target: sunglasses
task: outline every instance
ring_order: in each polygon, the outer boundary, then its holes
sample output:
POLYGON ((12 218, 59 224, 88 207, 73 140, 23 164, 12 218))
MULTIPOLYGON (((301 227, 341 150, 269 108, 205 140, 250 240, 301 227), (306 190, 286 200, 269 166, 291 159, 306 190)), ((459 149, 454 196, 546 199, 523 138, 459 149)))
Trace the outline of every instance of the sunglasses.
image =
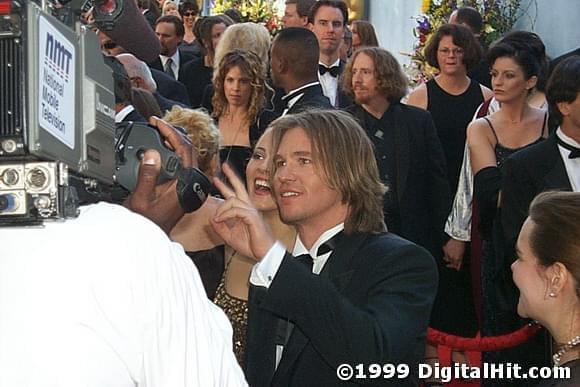
POLYGON ((196 16, 196 13, 192 11, 187 11, 182 13, 183 16, 186 17, 196 16))
POLYGON ((103 44, 103 48, 108 50, 116 48, 118 45, 117 43, 110 41, 103 44))

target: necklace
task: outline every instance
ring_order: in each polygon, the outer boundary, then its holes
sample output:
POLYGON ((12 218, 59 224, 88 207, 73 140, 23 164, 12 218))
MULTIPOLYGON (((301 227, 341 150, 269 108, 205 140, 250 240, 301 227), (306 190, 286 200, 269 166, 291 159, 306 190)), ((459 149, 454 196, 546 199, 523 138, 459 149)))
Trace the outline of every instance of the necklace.
POLYGON ((556 353, 553 356, 554 365, 556 366, 560 366, 562 356, 570 350, 580 344, 580 334, 569 341, 556 353))

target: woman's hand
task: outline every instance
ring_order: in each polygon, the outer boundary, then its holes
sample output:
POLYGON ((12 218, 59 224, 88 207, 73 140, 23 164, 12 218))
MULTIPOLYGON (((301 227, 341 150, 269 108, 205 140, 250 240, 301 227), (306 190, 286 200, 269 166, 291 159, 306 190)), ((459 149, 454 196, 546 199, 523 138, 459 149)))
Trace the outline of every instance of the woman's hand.
POLYGON ((222 170, 232 185, 233 190, 228 187, 225 183, 214 177, 214 184, 220 191, 224 197, 225 201, 218 209, 211 223, 218 235, 231 247, 245 256, 252 257, 258 261, 264 257, 274 244, 275 240, 259 212, 252 204, 243 182, 227 164, 224 164, 222 170))

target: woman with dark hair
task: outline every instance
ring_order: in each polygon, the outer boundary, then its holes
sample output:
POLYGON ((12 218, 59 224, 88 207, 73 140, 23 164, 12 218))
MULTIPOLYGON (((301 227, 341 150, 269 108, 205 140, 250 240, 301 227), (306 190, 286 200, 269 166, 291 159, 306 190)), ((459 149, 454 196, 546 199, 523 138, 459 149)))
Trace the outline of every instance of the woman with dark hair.
MULTIPOLYGON (((474 179, 474 195, 477 205, 479 219, 478 230, 482 240, 481 261, 482 333, 485 337, 509 333, 522 325, 513 308, 516 295, 516 290, 511 279, 502 244, 502 229, 498 214, 501 207, 501 169, 504 161, 512 154, 528 146, 542 141, 547 135, 547 112, 529 105, 528 96, 534 89, 542 72, 545 61, 545 52, 536 45, 528 43, 534 34, 530 33, 529 39, 512 39, 509 35, 492 46, 488 53, 488 60, 491 66, 492 85, 496 99, 500 104, 500 109, 487 117, 480 118, 471 123, 468 128, 467 140, 474 179)), ((526 350, 517 348, 511 351, 488 353, 484 355, 487 361, 508 361, 518 358, 523 365, 527 362, 519 357, 525 355, 526 350)))
MULTIPOLYGON (((428 63, 440 71, 434 78, 418 87, 409 95, 408 104, 428 110, 431 114, 445 155, 447 170, 447 179, 452 193, 457 190, 459 176, 464 154, 467 124, 472 120, 474 112, 483 101, 492 97, 492 92, 467 76, 468 70, 479 63, 482 50, 472 32, 465 25, 445 24, 436 31, 426 48, 425 53, 428 63)), ((455 245, 464 243, 451 238, 443 247, 444 254, 439 266, 440 284, 432 316, 431 325, 439 330, 466 337, 473 337, 477 333, 478 325, 473 301, 470 268, 468 264, 462 264, 450 260, 448 251, 453 249, 455 245)), ((428 345, 426 357, 431 358, 437 356, 434 347, 428 345)), ((463 354, 454 353, 454 360, 462 361, 463 354)))
POLYGON ((517 259, 511 266, 513 280, 520 291, 517 310, 521 317, 535 319, 550 332, 555 343, 553 358, 554 366, 570 368, 570 378, 543 380, 539 386, 571 387, 580 385, 580 221, 580 193, 570 192, 546 192, 537 196, 531 204, 528 217, 521 230, 517 243, 517 259))
POLYGON ((194 27, 199 15, 199 7, 196 1, 183 1, 179 6, 179 13, 183 21, 185 32, 182 42, 179 47, 180 50, 192 53, 197 56, 201 56, 201 46, 194 33, 194 27))
POLYGON ((191 106, 195 108, 200 107, 203 100, 203 94, 207 85, 211 84, 212 80, 214 62, 215 50, 220 39, 226 28, 233 24, 230 18, 224 15, 216 15, 199 19, 195 25, 193 30, 196 35, 196 39, 201 45, 201 58, 192 60, 186 65, 188 77, 184 82, 190 98, 191 106))
POLYGON ((352 35, 352 48, 354 52, 360 47, 377 47, 379 46, 377 37, 373 26, 370 22, 362 20, 354 20, 351 27, 352 35))
POLYGON ((240 177, 244 178, 246 166, 252 154, 253 145, 260 135, 258 127, 258 121, 265 102, 265 86, 266 72, 260 58, 254 52, 236 49, 226 53, 222 58, 216 70, 213 85, 214 92, 212 100, 213 110, 212 115, 217 121, 219 129, 223 139, 220 150, 220 158, 222 162, 230 164, 234 170, 240 177))

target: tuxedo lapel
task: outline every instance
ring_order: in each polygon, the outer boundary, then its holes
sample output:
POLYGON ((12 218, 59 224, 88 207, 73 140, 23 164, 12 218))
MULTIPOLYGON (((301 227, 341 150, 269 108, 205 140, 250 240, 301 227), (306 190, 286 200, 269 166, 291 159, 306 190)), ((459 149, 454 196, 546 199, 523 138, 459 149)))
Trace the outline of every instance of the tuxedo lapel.
POLYGON ((397 199, 400 204, 401 202, 405 191, 409 168, 410 161, 409 146, 409 136, 406 124, 401 118, 402 111, 400 104, 395 104, 391 106, 393 110, 391 115, 392 119, 392 124, 390 130, 393 134, 393 140, 392 142, 394 149, 389 149, 394 152, 396 161, 397 199))
POLYGON ((546 162, 546 167, 548 171, 544 178, 544 184, 546 189, 563 189, 568 191, 572 191, 571 184, 566 171, 565 166, 560 153, 555 136, 553 135, 544 142, 546 148, 546 156, 544 159, 546 162))
MULTIPOLYGON (((353 235, 344 235, 340 240, 325 265, 320 276, 329 278, 337 288, 339 292, 343 293, 347 287, 354 271, 352 264, 354 256, 368 236, 367 234, 355 234, 353 235)), ((283 355, 274 375, 271 385, 276 386, 285 384, 280 380, 285 380, 286 376, 291 370, 293 365, 310 340, 303 333, 298 326, 294 326, 290 337, 287 344, 284 348, 283 355)))

